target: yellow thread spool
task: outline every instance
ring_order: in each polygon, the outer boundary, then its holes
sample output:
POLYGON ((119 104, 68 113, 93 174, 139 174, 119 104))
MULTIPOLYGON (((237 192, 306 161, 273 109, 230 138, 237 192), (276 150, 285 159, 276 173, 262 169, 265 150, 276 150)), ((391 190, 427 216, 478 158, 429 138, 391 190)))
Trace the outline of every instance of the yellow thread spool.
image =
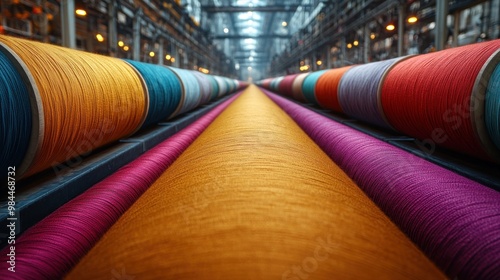
POLYGON ((67 279, 109 279, 114 271, 141 279, 304 279, 305 275, 311 279, 445 279, 443 275, 350 179, 282 110, 254 86, 250 86, 243 95, 227 108, 120 219, 70 273, 67 279))
POLYGON ((31 107, 39 108, 34 117, 38 119, 33 128, 32 137, 28 153, 18 170, 26 176, 33 174, 78 156, 86 154, 99 147, 131 134, 139 128, 146 117, 149 103, 146 86, 139 74, 122 60, 60 47, 6 36, 0 36, 0 43, 21 59, 15 62, 32 81, 30 92, 36 96, 31 99, 39 103, 31 107))

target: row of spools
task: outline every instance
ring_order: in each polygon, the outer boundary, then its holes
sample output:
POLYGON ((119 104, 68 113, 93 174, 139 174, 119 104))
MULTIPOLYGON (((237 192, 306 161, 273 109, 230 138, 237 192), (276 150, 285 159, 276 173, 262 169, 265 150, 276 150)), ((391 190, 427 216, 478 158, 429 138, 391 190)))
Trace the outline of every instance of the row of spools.
POLYGON ((16 178, 29 176, 78 156, 85 155, 97 148, 131 135, 144 128, 153 124, 169 120, 181 114, 242 88, 245 84, 233 79, 203 74, 199 72, 114 58, 6 36, 0 36, 0 144, 1 148, 0 159, 1 171, 11 167, 16 168, 16 178))
POLYGON ((433 153, 436 146, 442 146, 453 151, 491 161, 500 161, 500 40, 487 42, 464 46, 427 54, 403 57, 382 61, 333 69, 266 79, 258 82, 260 86, 302 102, 313 104, 377 126, 396 131, 417 138, 422 152, 433 153))

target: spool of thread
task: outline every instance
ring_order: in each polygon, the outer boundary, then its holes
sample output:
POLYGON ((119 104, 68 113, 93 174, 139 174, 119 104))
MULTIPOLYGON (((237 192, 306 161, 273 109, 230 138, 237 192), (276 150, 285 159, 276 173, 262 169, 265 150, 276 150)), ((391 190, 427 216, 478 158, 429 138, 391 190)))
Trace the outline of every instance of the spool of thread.
POLYGON ((329 279, 334 275, 339 278, 370 279, 374 276, 387 279, 444 279, 443 275, 407 238, 283 111, 256 88, 251 86, 215 120, 105 234, 96 245, 69 274, 67 279, 93 279, 110 275, 110 268, 125 267, 128 275, 141 279, 203 279, 207 277, 214 279, 292 279, 296 278, 329 279), (295 164, 299 157, 302 164, 295 164))
POLYGON ((331 120, 274 94, 268 93, 272 100, 285 110, 301 127, 363 190, 448 276, 452 279, 496 279, 500 273, 500 200, 500 193, 448 170, 440 167, 391 145, 331 120))
POLYGON ((383 109, 379 100, 381 95, 379 91, 384 79, 389 71, 398 63, 409 57, 401 57, 392 59, 355 66, 346 71, 340 81, 338 93, 338 98, 342 111, 346 114, 359 120, 385 128, 392 129, 385 116, 383 109))
POLYGON ((176 74, 169 69, 165 67, 157 65, 130 60, 124 60, 138 71, 144 80, 148 89, 149 99, 149 111, 142 128, 158 122, 165 120, 174 113, 181 103, 182 95, 182 91, 181 84, 176 74))
POLYGON ((485 122, 488 133, 491 139, 498 149, 500 149, 500 85, 500 64, 495 67, 495 69, 489 80, 486 94, 485 107, 485 122))
POLYGON ((118 219, 177 158, 205 129, 237 96, 236 95, 215 108, 195 122, 155 147, 77 197, 62 206, 43 220, 29 229, 16 239, 16 273, 7 270, 9 258, 10 246, 6 247, 1 253, 0 279, 61 279, 95 244, 102 236, 118 219))
POLYGON ((301 73, 303 74, 299 74, 295 79, 292 85, 292 97, 296 100, 300 101, 301 102, 306 102, 306 100, 303 94, 302 87, 303 87, 303 83, 305 79, 309 74, 310 73, 301 73))
POLYGON ((315 92, 316 85, 318 80, 327 70, 322 70, 320 71, 312 72, 304 79, 302 87, 303 94, 306 101, 307 102, 315 105, 319 105, 316 99, 315 92))
POLYGON ((212 94, 211 90, 212 90, 211 86, 212 86, 208 78, 208 75, 202 73, 197 71, 191 71, 197 80, 200 88, 200 92, 201 96, 200 101, 198 105, 208 103, 212 96, 210 95, 212 94))
POLYGON ((213 101, 217 99, 219 94, 219 85, 215 77, 211 75, 209 75, 207 76, 210 82, 211 88, 211 96, 210 101, 213 101))
POLYGON ((33 83, 27 84, 37 103, 33 107, 37 108, 33 118, 39 120, 33 124, 28 150, 20 167, 16 169, 16 176, 28 176, 81 155, 85 155, 97 148, 127 136, 139 129, 146 118, 149 104, 146 85, 135 70, 122 60, 36 42, 1 35, 0 39, 2 52, 15 53, 20 60, 10 61, 33 83))
POLYGON ((425 148, 431 154, 434 150, 436 144, 468 155, 490 160, 500 160, 500 152, 489 137, 484 120, 486 88, 491 75, 500 60, 499 50, 500 46, 500 40, 493 41, 453 48, 438 52, 415 56, 399 63, 389 72, 383 84, 381 102, 388 120, 394 128, 406 134, 430 143, 431 148, 425 148))
POLYGON ((293 83, 298 74, 293 74, 291 75, 285 76, 283 80, 281 82, 278 90, 281 95, 292 97, 292 91, 293 83))
POLYGON ((272 80, 272 78, 268 78, 266 79, 265 79, 261 81, 259 81, 259 86, 260 86, 269 90, 270 90, 270 84, 272 80))
POLYGON ((200 87, 197 80, 190 70, 188 70, 167 66, 165 66, 176 74, 179 80, 181 81, 183 97, 182 101, 180 105, 177 109, 169 118, 172 118, 179 115, 189 111, 197 107, 201 99, 200 87))
POLYGON ((230 80, 224 77, 223 76, 223 80, 226 84, 226 87, 227 89, 225 93, 223 94, 225 95, 230 94, 228 93, 232 92, 233 88, 233 86, 230 80))
POLYGON ((338 94, 339 94, 339 86, 342 76, 353 66, 347 66, 341 68, 328 70, 318 79, 316 87, 315 95, 319 105, 324 108, 332 110, 339 113, 343 113, 341 106, 340 106, 338 94))
POLYGON ((218 97, 219 98, 227 94, 228 91, 227 84, 222 77, 218 76, 214 76, 218 84, 219 89, 217 98, 218 97))
POLYGON ((274 78, 270 85, 271 90, 274 92, 278 92, 279 88, 279 86, 281 82, 284 78, 285 77, 276 77, 278 78, 274 78))
MULTIPOLYGON (((6 171, 0 177, 3 178, 7 175, 8 167, 19 167, 28 149, 32 130, 32 121, 37 122, 37 119, 33 120, 31 104, 36 105, 36 100, 30 101, 30 97, 35 98, 33 92, 29 93, 29 88, 25 85, 30 83, 26 75, 22 76, 11 61, 21 60, 18 57, 14 59, 15 53, 9 52, 4 48, 0 48, 0 145, 1 149, 0 154, 0 170, 6 171)), ((33 107, 33 112, 37 115, 37 107, 33 107)))

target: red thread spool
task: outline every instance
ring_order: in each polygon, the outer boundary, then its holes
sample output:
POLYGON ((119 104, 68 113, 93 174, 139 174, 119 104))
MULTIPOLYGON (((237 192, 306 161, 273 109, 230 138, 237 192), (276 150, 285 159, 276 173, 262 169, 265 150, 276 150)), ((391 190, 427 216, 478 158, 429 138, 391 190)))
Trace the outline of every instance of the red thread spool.
POLYGON ((338 88, 341 79, 345 72, 353 66, 347 66, 342 68, 334 69, 330 70, 325 73, 318 79, 315 90, 316 99, 321 107, 333 110, 340 113, 344 113, 340 105, 338 97, 338 88))
POLYGON ((286 76, 285 76, 279 85, 279 89, 278 90, 281 95, 291 97, 292 95, 292 90, 293 82, 298 75, 299 74, 294 74, 286 76))
POLYGON ((495 67, 500 60, 499 50, 500 46, 500 39, 446 50, 413 57, 399 63, 389 72, 383 85, 381 101, 385 113, 390 124, 398 130, 421 140, 419 145, 426 153, 432 153, 437 144, 453 150, 480 158, 491 160, 500 159, 500 154, 486 132, 484 120, 484 105, 486 88, 490 77, 495 67))

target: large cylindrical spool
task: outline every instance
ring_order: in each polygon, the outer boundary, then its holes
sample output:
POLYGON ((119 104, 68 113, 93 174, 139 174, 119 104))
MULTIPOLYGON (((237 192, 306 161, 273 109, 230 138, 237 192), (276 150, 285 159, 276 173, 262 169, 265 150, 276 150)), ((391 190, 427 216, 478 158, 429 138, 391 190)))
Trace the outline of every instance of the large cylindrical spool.
POLYGON ((304 97, 308 103, 314 104, 315 105, 319 105, 316 99, 315 92, 316 85, 318 80, 327 70, 323 70, 319 71, 313 72, 308 75, 303 82, 302 89, 304 97))
POLYGON ((500 59, 500 39, 488 42, 479 43, 412 57, 397 64, 388 74, 382 86, 381 104, 388 120, 394 128, 406 134, 417 138, 424 142, 426 152, 432 153, 438 144, 452 150, 489 160, 500 160, 500 152, 489 137, 485 123, 485 109, 486 89, 491 76, 500 59))
POLYGON ((303 93, 302 87, 304 81, 309 74, 310 73, 301 73, 303 74, 299 74, 295 79, 292 85, 292 97, 296 100, 303 102, 305 102, 306 101, 304 96, 303 93))
POLYGON ((211 88, 211 96, 210 101, 216 100, 218 98, 219 92, 219 84, 216 79, 215 76, 211 75, 208 75, 208 78, 210 82, 211 88))
POLYGON ((392 59, 354 66, 346 71, 343 75, 338 86, 338 101, 343 112, 348 115, 357 119, 385 128, 392 129, 389 123, 386 119, 382 106, 380 104, 380 88, 387 73, 398 63, 409 57, 401 57, 392 59))
POLYGON ((291 97, 292 95, 292 93, 293 83, 295 79, 299 74, 293 74, 291 75, 285 76, 283 80, 281 82, 278 89, 278 92, 282 95, 291 97))
POLYGON ((201 97, 198 105, 202 104, 206 104, 211 98, 211 83, 207 75, 197 71, 191 71, 191 72, 195 77, 199 84, 201 97))
POLYGON ((182 100, 182 90, 181 83, 178 77, 174 72, 167 68, 162 66, 130 60, 124 60, 138 71, 144 80, 148 89, 149 99, 149 109, 147 117, 143 124, 143 127, 162 121, 164 121, 176 111, 182 100))
POLYGON ((36 42, 4 36, 0 36, 0 51, 6 54, 24 78, 30 91, 34 119, 29 147, 23 161, 17 170, 17 176, 28 176, 53 166, 58 171, 57 166, 75 157, 86 155, 95 149, 129 135, 139 129, 147 116, 149 102, 146 85, 139 74, 132 67, 122 60, 36 42))
POLYGON ((333 110, 333 111, 341 113, 343 112, 339 102, 339 96, 338 98, 339 90, 339 85, 341 80, 343 76, 352 66, 341 67, 343 68, 332 69, 327 71, 319 78, 317 82, 315 95, 318 102, 321 107, 333 110))
POLYGON ((200 87, 197 80, 190 70, 187 70, 168 66, 164 66, 171 70, 177 75, 180 80, 182 85, 183 99, 179 105, 177 109, 169 118, 176 116, 189 111, 197 107, 199 103, 201 98, 200 87))

